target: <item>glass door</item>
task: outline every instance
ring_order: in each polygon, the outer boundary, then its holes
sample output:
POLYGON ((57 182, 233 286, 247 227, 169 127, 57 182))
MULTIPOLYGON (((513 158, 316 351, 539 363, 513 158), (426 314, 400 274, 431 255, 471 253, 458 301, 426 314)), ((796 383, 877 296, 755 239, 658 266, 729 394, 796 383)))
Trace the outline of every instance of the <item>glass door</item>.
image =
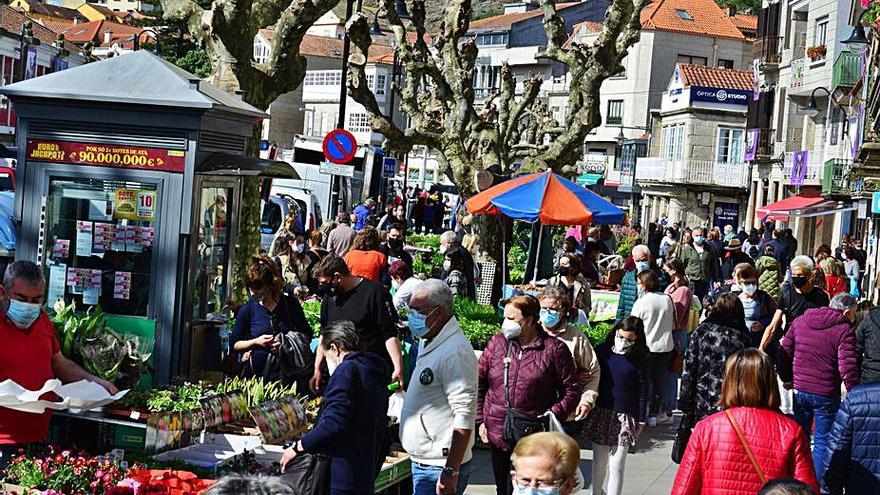
POLYGON ((230 214, 233 210, 231 203, 234 198, 233 186, 225 187, 218 185, 204 184, 200 189, 200 199, 198 211, 198 222, 194 265, 195 281, 193 289, 193 305, 192 318, 203 319, 212 313, 219 313, 224 306, 230 294, 228 289, 230 248, 232 221, 230 214))
POLYGON ((75 301, 79 310, 99 304, 104 311, 111 314, 146 317, 150 312, 151 269, 153 261, 154 246, 159 235, 159 189, 155 183, 110 179, 61 177, 51 176, 49 180, 43 246, 48 289, 47 304, 52 305, 59 299, 69 302, 75 301))

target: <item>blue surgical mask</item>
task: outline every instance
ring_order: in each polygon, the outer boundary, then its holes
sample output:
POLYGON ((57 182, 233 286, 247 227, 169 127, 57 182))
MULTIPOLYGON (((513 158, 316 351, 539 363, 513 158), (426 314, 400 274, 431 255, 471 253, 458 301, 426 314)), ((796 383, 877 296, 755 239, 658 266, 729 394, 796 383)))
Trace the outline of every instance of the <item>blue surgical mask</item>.
POLYGON ((693 239, 694 243, 698 245, 702 245, 704 243, 705 239, 704 237, 700 236, 695 236, 693 239))
POLYGON ((650 268, 650 263, 647 261, 635 261, 636 269, 637 273, 651 269, 650 268))
POLYGON ((36 320, 40 316, 41 307, 39 304, 29 303, 11 299, 6 313, 11 322, 19 329, 28 329, 36 320))
POLYGON ((431 329, 427 325, 427 318, 435 311, 433 310, 425 316, 416 310, 410 310, 408 317, 408 325, 413 336, 418 338, 422 338, 429 333, 431 329))
POLYGON ((558 326, 562 319, 559 313, 559 311, 547 309, 540 309, 540 321, 543 326, 548 329, 552 329, 558 326))
POLYGON ((542 488, 530 487, 526 487, 514 486, 514 495, 557 495, 561 492, 559 487, 550 487, 542 488))

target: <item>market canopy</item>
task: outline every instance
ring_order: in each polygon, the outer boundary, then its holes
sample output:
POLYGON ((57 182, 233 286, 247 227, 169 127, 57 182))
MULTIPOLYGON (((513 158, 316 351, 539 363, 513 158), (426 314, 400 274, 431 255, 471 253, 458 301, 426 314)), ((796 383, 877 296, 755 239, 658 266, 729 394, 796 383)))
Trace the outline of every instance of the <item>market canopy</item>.
POLYGON ((812 194, 804 194, 792 196, 764 206, 758 209, 758 215, 764 218, 769 218, 773 220, 787 221, 792 214, 796 214, 798 211, 810 208, 825 202, 825 199, 817 193, 812 194))
POLYGON ((593 192, 548 170, 545 172, 532 174, 506 181, 490 188, 470 198, 466 204, 469 213, 481 213, 491 215, 502 214, 511 218, 532 223, 539 221, 546 225, 583 225, 588 223, 609 224, 622 224, 625 220, 625 212, 593 192))

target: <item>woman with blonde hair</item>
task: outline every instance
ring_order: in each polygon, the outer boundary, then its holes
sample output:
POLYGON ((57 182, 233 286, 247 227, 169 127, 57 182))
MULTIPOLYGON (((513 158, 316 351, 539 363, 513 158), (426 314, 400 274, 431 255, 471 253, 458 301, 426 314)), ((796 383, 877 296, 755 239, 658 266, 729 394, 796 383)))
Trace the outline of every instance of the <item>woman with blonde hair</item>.
POLYGON ((511 458, 513 468, 511 475, 515 493, 547 493, 539 489, 556 489, 555 493, 559 495, 569 495, 574 493, 580 461, 580 451, 576 441, 563 433, 555 432, 543 432, 526 436, 515 445, 511 458))
POLYGON ((781 402, 772 360, 766 353, 753 348, 747 348, 734 353, 727 361, 720 403, 723 410, 699 422, 692 433, 677 474, 672 494, 731 493, 757 493, 770 478, 793 478, 808 484, 817 494, 819 489, 812 463, 809 444, 799 425, 792 419, 778 412, 781 402))

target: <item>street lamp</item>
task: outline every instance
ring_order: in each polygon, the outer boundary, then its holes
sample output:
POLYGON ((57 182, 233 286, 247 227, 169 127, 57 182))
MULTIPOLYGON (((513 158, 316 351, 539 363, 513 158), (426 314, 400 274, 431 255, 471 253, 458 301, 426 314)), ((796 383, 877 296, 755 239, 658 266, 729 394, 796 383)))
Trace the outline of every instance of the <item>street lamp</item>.
POLYGON ((830 98, 832 93, 826 88, 821 86, 814 89, 811 93, 810 99, 807 104, 803 109, 805 114, 810 117, 816 117, 820 111, 817 105, 815 95, 818 90, 822 90, 827 93, 830 98))
POLYGON ((149 33, 153 34, 156 40, 154 51, 155 54, 161 56, 161 51, 159 41, 159 36, 157 32, 151 29, 147 28, 142 30, 131 38, 133 38, 133 51, 136 51, 140 49, 140 38, 142 34, 149 33))
POLYGON ((864 45, 869 43, 862 22, 864 17, 868 10, 864 10, 859 16, 849 38, 841 42, 843 44, 849 46, 864 45))
POLYGON ((374 20, 372 24, 370 34, 374 36, 383 36, 384 34, 382 30, 381 29, 378 19, 378 14, 377 12, 374 16, 374 20))

